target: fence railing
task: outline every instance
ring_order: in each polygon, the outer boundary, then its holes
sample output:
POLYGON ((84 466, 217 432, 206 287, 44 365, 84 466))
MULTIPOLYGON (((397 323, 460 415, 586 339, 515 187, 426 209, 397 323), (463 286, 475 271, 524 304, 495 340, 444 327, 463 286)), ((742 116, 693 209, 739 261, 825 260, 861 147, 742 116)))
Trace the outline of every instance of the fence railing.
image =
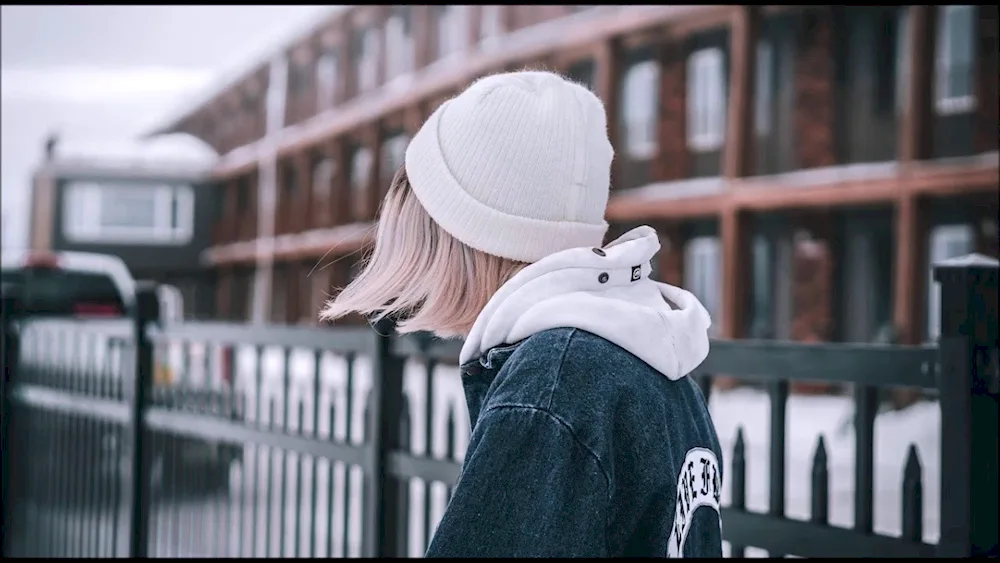
MULTIPOLYGON (((402 556, 423 553, 458 478, 470 425, 455 364, 459 343, 380 335, 368 329, 331 329, 191 323, 160 326, 155 296, 139 294, 134 319, 117 322, 18 318, 16 296, 4 295, 4 379, 0 427, 3 443, 3 556, 150 557, 179 556, 268 557, 402 556)), ((971 259, 941 266, 935 273, 942 286, 942 336, 938 347, 719 341, 694 375, 708 395, 713 374, 765 381, 770 399, 767 511, 747 509, 747 461, 752 451, 741 429, 727 458, 728 504, 723 509, 723 529, 732 556, 744 556, 749 546, 796 556, 965 556, 997 552, 997 263, 971 259), (826 381, 852 384, 854 405, 853 528, 830 525, 830 453, 822 436, 816 444, 811 466, 810 517, 801 521, 786 515, 787 410, 790 380, 826 381), (940 536, 935 544, 923 529, 927 462, 910 445, 903 470, 899 536, 875 531, 875 427, 878 388, 894 385, 937 391, 941 415, 940 471, 940 536)))

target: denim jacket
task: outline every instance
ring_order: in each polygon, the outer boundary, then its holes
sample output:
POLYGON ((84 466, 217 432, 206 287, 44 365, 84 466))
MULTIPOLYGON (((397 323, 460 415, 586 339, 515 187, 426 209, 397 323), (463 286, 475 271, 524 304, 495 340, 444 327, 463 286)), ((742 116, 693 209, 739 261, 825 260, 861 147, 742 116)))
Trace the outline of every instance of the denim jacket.
POLYGON ((657 232, 643 225, 601 248, 575 248, 557 252, 523 268, 499 288, 477 317, 460 352, 464 386, 473 427, 464 466, 453 497, 428 550, 427 556, 721 556, 719 497, 722 480, 721 452, 703 395, 687 374, 708 356, 710 316, 696 297, 685 290, 649 279, 651 260, 660 247, 657 232))
POLYGON ((462 364, 462 378, 473 428, 461 475, 447 509, 426 553, 427 557, 600 557, 643 556, 721 557, 721 521, 718 508, 722 481, 722 455, 703 395, 691 377, 668 378, 631 353, 603 338, 577 328, 554 328, 537 333, 516 344, 495 347, 476 359, 462 364))

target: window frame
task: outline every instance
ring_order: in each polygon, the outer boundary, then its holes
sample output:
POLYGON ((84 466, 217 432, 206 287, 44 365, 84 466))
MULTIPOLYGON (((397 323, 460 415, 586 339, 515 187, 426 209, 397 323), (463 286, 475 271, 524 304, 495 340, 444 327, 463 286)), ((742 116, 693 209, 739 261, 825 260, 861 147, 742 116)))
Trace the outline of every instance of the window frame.
POLYGON ((481 45, 492 44, 496 43, 504 34, 503 17, 503 5, 481 5, 479 23, 480 27, 479 34, 481 45))
POLYGON ((288 307, 290 283, 289 263, 285 262, 276 264, 272 271, 270 309, 270 323, 278 325, 289 325, 288 317, 290 312, 288 307))
POLYGON ((575 62, 567 69, 566 73, 569 78, 575 82, 584 86, 589 90, 593 91, 596 72, 596 62, 591 58, 585 58, 575 62), (580 80, 580 75, 584 69, 587 76, 587 81, 580 80))
POLYGON ((933 271, 936 263, 970 253, 975 250, 976 238, 975 228, 971 224, 959 223, 939 225, 931 229, 928 235, 927 256, 928 274, 928 286, 926 319, 927 323, 925 328, 927 341, 932 343, 936 341, 940 335, 941 325, 941 291, 940 284, 934 280, 933 271), (954 242, 966 247, 966 252, 951 256, 947 249, 954 242))
POLYGON ((337 90, 340 79, 339 72, 339 63, 340 53, 338 49, 329 48, 323 50, 316 63, 316 82, 317 110, 322 111, 332 109, 336 104, 337 90))
POLYGON ((408 5, 395 6, 387 18, 384 25, 384 32, 386 36, 386 74, 388 79, 396 78, 413 72, 415 68, 415 57, 414 38, 412 26, 412 13, 408 5))
POLYGON ((163 183, 159 184, 130 184, 125 182, 103 183, 91 181, 68 182, 63 191, 62 232, 68 240, 78 243, 106 243, 126 245, 181 245, 189 243, 193 237, 194 209, 194 188, 188 184, 163 183), (126 190, 136 193, 148 192, 154 201, 154 224, 147 226, 111 226, 102 224, 102 211, 105 197, 114 197, 111 192, 126 190), (176 223, 172 217, 176 203, 176 223))
POLYGON ((405 150, 410 140, 408 136, 404 131, 384 138, 380 152, 383 161, 380 164, 382 174, 386 176, 382 181, 390 183, 398 168, 405 163, 405 150), (390 161, 393 151, 399 151, 399 163, 394 163, 390 161))
POLYGON ((309 297, 310 307, 315 315, 312 320, 313 324, 319 324, 319 313, 324 307, 327 301, 332 298, 331 293, 333 288, 330 282, 330 270, 327 268, 332 268, 334 264, 327 264, 322 266, 318 266, 312 269, 311 274, 307 273, 307 279, 311 277, 309 281, 309 297))
POLYGON ((436 21, 437 25, 436 60, 443 60, 460 55, 467 48, 468 28, 469 19, 466 5, 439 5, 436 21))
POLYGON ((910 26, 909 7, 904 7, 899 12, 896 29, 896 80, 895 103, 898 116, 905 112, 909 105, 910 98, 908 86, 908 79, 911 72, 912 57, 910 51, 909 32, 910 26))
POLYGON ((658 62, 653 57, 632 62, 623 75, 622 92, 621 119, 624 130, 623 140, 626 154, 633 160, 648 160, 655 157, 658 149, 658 136, 660 69, 658 62), (645 100, 631 99, 646 93, 652 93, 645 100), (642 136, 633 137, 633 131, 642 131, 642 136))
POLYGON ((362 145, 355 148, 351 156, 349 176, 349 187, 352 194, 362 194, 366 192, 371 179, 371 168, 373 156, 373 151, 367 146, 362 145), (365 166, 359 166, 359 157, 365 166), (358 175, 363 173, 363 177, 358 175), (364 181, 358 182, 359 179, 364 181))
POLYGON ((312 192, 315 200, 321 202, 328 202, 332 195, 332 186, 336 171, 336 163, 333 158, 328 156, 322 158, 315 162, 313 169, 312 180, 312 192))
POLYGON ((722 254, 720 237, 712 235, 704 235, 689 239, 684 246, 684 287, 698 298, 709 314, 713 324, 709 330, 710 337, 716 337, 721 329, 722 307, 722 254))
POLYGON ((721 149, 725 141, 727 114, 727 79, 725 75, 725 57, 721 47, 707 47, 692 52, 687 58, 687 89, 686 93, 687 119, 687 145, 689 149, 699 152, 707 152, 721 149))
POLYGON ((772 42, 767 39, 761 39, 756 46, 756 64, 757 74, 755 82, 755 94, 754 129, 757 137, 767 137, 772 133, 775 114, 773 107, 776 95, 774 87, 775 65, 775 50, 772 42))
POLYGON ((302 191, 299 184, 301 180, 299 171, 296 162, 286 162, 279 164, 280 179, 279 190, 281 197, 285 199, 286 204, 298 199, 302 191))
POLYGON ((357 41, 358 55, 356 62, 356 89, 359 94, 376 89, 378 85, 378 71, 379 43, 377 29, 373 26, 369 26, 358 31, 357 41))
POLYGON ((288 80, 288 90, 290 98, 297 99, 307 93, 309 89, 310 75, 310 62, 304 61, 291 61, 289 65, 288 80))
POLYGON ((975 64, 976 52, 974 40, 976 30, 975 5, 947 5, 941 7, 937 23, 934 97, 935 95, 935 109, 938 115, 945 116, 972 112, 976 107, 975 84, 975 64), (964 16, 968 15, 969 27, 964 35, 969 42, 969 68, 970 78, 969 82, 970 92, 956 95, 951 92, 953 74, 961 69, 955 69, 956 62, 951 47, 951 19, 964 16))

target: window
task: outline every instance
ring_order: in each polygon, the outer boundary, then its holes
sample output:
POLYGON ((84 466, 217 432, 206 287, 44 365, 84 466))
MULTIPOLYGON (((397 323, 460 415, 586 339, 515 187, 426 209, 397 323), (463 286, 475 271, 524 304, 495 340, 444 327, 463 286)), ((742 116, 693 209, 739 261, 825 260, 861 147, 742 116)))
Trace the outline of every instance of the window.
POLYGON ((265 103, 265 134, 279 130, 284 126, 287 93, 288 75, 290 68, 287 58, 281 58, 271 64, 265 103))
POLYGON ((718 238, 713 236, 703 236, 691 239, 687 244, 685 250, 684 284, 686 289, 696 296, 707 310, 712 319, 711 336, 717 336, 720 327, 721 301, 721 282, 722 268, 720 247, 718 238))
POLYGON ((687 100, 688 115, 687 132, 689 148, 698 151, 712 151, 721 148, 725 137, 726 105, 726 84, 722 50, 718 48, 710 48, 697 51, 691 54, 688 60, 687 77, 687 100))
POLYGON ((319 310, 316 306, 313 291, 313 281, 310 277, 310 273, 313 269, 314 263, 306 262, 300 262, 295 269, 298 286, 297 295, 297 302, 295 307, 298 318, 293 318, 292 321, 300 325, 317 325, 319 310))
POLYGON ((274 266, 272 281, 271 316, 271 324, 286 324, 288 320, 287 317, 287 307, 289 283, 288 267, 282 264, 274 266))
POLYGON ((624 78, 621 110, 622 114, 626 154, 633 159, 649 159, 655 155, 657 146, 657 117, 659 92, 659 69, 655 61, 648 60, 634 64, 627 70, 624 78))
POLYGON ((968 254, 974 251, 974 231, 971 225, 945 225, 934 228, 930 234, 928 263, 929 267, 929 287, 927 318, 927 330, 928 340, 932 342, 936 341, 940 334, 940 324, 941 292, 939 284, 933 280, 933 268, 936 263, 968 254))
POLYGON ((252 318, 253 312, 255 277, 255 273, 254 269, 248 268, 238 268, 232 298, 232 312, 233 320, 250 321, 252 318))
POLYGON ((315 201, 323 203, 328 201, 329 199, 335 172, 335 162, 329 158, 323 158, 316 163, 313 176, 313 192, 315 201))
POLYGON ((294 97, 300 96, 308 90, 309 84, 309 70, 307 65, 303 63, 296 63, 290 66, 289 77, 289 85, 290 95, 294 97))
POLYGON ((840 288, 837 307, 840 321, 835 324, 839 334, 837 339, 847 342, 884 342, 891 339, 892 316, 893 258, 893 230, 891 214, 846 214, 837 232, 841 245, 837 268, 840 288))
POLYGON ((773 118, 772 109, 773 105, 774 52, 771 42, 762 41, 757 44, 756 55, 757 72, 755 88, 755 131, 758 136, 767 136, 771 130, 773 118))
POLYGON ((370 176, 372 160, 372 151, 366 147, 360 147, 355 151, 352 161, 350 181, 352 191, 356 193, 363 193, 367 188, 368 181, 370 176))
POLYGON ((761 339, 766 338, 773 332, 772 310, 773 306, 772 294, 774 286, 772 271, 773 264, 772 245, 768 237, 759 234, 754 236, 752 244, 752 311, 749 338, 761 339))
POLYGON ((898 10, 881 10, 875 20, 875 32, 872 41, 873 50, 867 55, 873 59, 874 65, 874 74, 871 78, 873 82, 873 112, 876 117, 892 117, 898 106, 896 98, 896 91, 899 73, 898 56, 897 51, 899 28, 899 21, 898 10))
POLYGON ((480 23, 480 40, 485 43, 499 38, 503 33, 502 6, 497 5, 481 6, 480 23))
POLYGON ((78 242, 105 242, 121 244, 184 244, 190 241, 193 229, 194 198, 193 189, 187 185, 131 185, 123 183, 72 183, 67 185, 63 205, 63 230, 67 237, 78 242))
POLYGON ((282 168, 283 172, 282 179, 282 196, 288 200, 292 200, 296 197, 298 190, 298 176, 295 164, 293 163, 287 163, 282 168))
POLYGON ((411 10, 409 6, 395 6, 391 15, 386 22, 385 27, 387 51, 386 59, 387 75, 392 78, 412 72, 415 52, 411 27, 411 10))
POLYGON ((381 181, 387 185, 392 179, 397 171, 404 163, 405 155, 405 151, 409 141, 408 137, 404 134, 399 134, 389 138, 384 141, 381 153, 382 161, 382 177, 381 181))
POLYGON ((312 315, 310 321, 314 324, 318 322, 318 317, 320 312, 324 307, 327 300, 331 298, 332 288, 329 283, 330 277, 330 269, 333 264, 326 264, 322 266, 317 266, 307 275, 309 290, 307 294, 311 301, 311 306, 307 314, 312 315))
POLYGON ((221 111, 225 112, 223 119, 220 120, 219 131, 219 136, 223 143, 227 145, 233 144, 233 135, 238 122, 238 111, 231 111, 227 106, 226 108, 221 110, 221 111))
POLYGON ((897 113, 901 114, 908 107, 909 95, 907 84, 910 72, 911 56, 909 52, 909 7, 903 7, 899 12, 895 47, 896 53, 896 71, 895 96, 897 113))
POLYGON ((332 50, 327 50, 320 57, 317 62, 316 72, 317 94, 317 108, 321 111, 329 109, 333 107, 335 103, 339 69, 339 52, 332 50))
POLYGON ((239 129, 241 137, 241 142, 249 142, 256 134, 254 127, 261 109, 260 98, 255 94, 246 91, 241 94, 241 98, 239 112, 239 129))
POLYGON ((352 282, 358 277, 362 270, 363 262, 364 261, 358 260, 351 262, 348 268, 348 283, 352 282))
POLYGON ((975 107, 975 99, 973 89, 974 64, 973 39, 975 35, 974 23, 975 7, 968 5, 943 6, 938 22, 937 39, 936 82, 936 110, 940 114, 966 113, 975 107))
POLYGON ((241 96, 241 112, 251 116, 257 113, 260 109, 260 99, 256 94, 249 92, 244 92, 241 96))
POLYGON ((466 47, 468 17, 466 10, 467 6, 453 5, 445 5, 438 8, 438 25, 437 58, 441 59, 460 52, 466 47))
POLYGON ((248 136, 244 141, 249 141, 255 138, 262 133, 261 128, 264 122, 263 120, 265 111, 266 110, 263 97, 257 93, 248 93, 243 94, 241 114, 244 128, 243 134, 248 136))
POLYGON ((376 30, 373 28, 369 28, 360 32, 357 38, 357 84, 359 93, 374 89, 377 83, 378 39, 376 30))
POLYGON ((249 177, 245 176, 241 176, 237 181, 236 192, 236 209, 237 213, 243 213, 248 209, 249 205, 251 185, 251 181, 249 177))
POLYGON ((570 79, 586 87, 591 90, 593 90, 594 70, 594 65, 593 61, 587 60, 572 65, 567 74, 570 79))

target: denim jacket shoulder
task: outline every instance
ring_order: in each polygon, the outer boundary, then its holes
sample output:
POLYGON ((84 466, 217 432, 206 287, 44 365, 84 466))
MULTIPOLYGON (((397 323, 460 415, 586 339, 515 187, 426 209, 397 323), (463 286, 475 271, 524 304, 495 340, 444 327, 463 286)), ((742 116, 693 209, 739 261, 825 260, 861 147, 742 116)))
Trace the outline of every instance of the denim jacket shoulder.
MULTIPOLYGON (((687 378, 672 382, 641 360, 611 342, 580 329, 561 328, 544 331, 515 344, 492 348, 480 358, 462 365, 462 378, 473 428, 462 477, 427 555, 481 556, 664 556, 673 530, 678 473, 685 464, 685 453, 694 447, 719 449, 700 390, 687 378)), ((685 555, 721 556, 717 525, 695 525, 696 530, 713 529, 708 542, 690 541, 685 555), (707 550, 691 550, 700 543, 710 546, 707 550)))

